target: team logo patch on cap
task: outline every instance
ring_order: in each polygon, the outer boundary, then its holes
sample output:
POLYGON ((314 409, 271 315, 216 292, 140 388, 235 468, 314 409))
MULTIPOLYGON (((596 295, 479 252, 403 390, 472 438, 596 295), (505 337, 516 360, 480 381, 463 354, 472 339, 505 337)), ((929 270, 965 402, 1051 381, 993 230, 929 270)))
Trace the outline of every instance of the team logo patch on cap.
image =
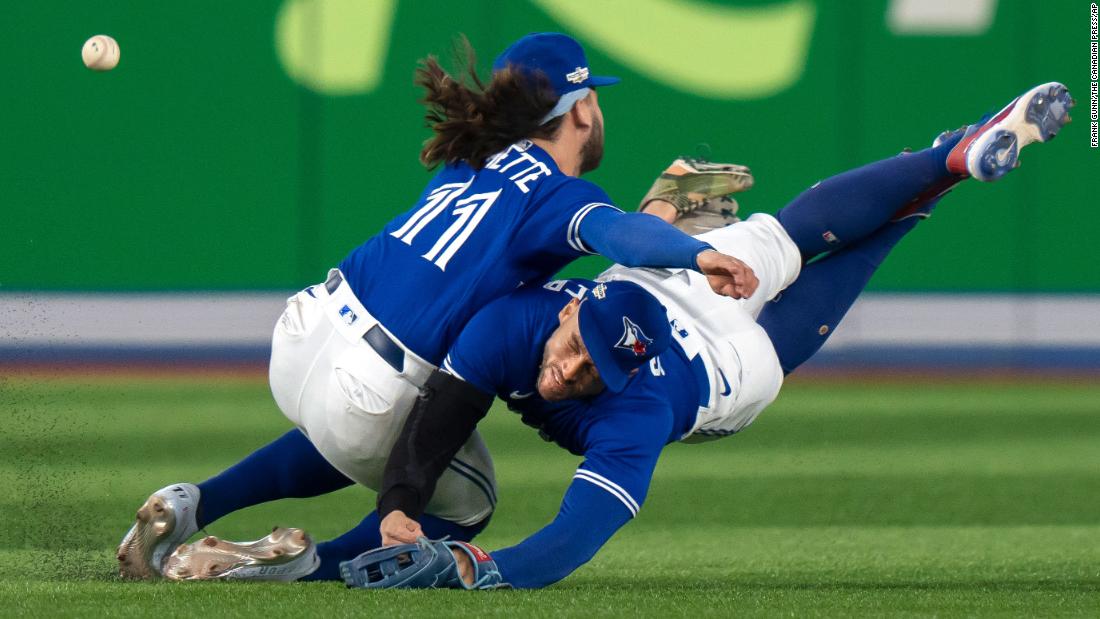
POLYGON ((647 346, 654 341, 645 335, 638 325, 633 322, 627 317, 623 316, 624 333, 618 342, 615 347, 632 351, 636 357, 646 354, 647 346))
POLYGON ((574 71, 567 74, 566 78, 570 83, 579 84, 585 82, 589 77, 589 69, 586 67, 577 67, 574 71))

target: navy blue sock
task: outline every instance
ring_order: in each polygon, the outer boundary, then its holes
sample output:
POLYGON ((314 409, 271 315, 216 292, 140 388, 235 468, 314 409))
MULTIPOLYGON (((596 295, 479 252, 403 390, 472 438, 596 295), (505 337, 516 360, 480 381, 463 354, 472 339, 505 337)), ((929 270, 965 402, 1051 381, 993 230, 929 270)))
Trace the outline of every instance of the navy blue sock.
POLYGON ((766 304, 757 321, 765 329, 774 346, 785 374, 789 374, 819 350, 861 293, 875 271, 898 241, 916 225, 918 219, 910 218, 883 226, 880 230, 858 242, 804 267, 798 279, 773 302, 766 304))
POLYGON ((887 223, 901 210, 919 196, 938 187, 945 187, 958 178, 946 170, 947 154, 960 138, 961 133, 937 147, 897 156, 863 166, 824 180, 805 191, 775 215, 799 248, 805 262, 827 251, 838 250, 871 234, 887 223))
POLYGON ((283 498, 302 498, 322 495, 348 486, 354 483, 337 470, 323 458, 305 435, 295 428, 218 475, 199 484, 201 502, 197 515, 199 528, 202 528, 228 513, 254 505, 283 498))
MULTIPOLYGON (((321 563, 317 570, 301 580, 341 580, 338 563, 350 560, 367 551, 381 546, 381 536, 379 530, 380 520, 376 511, 372 511, 354 528, 335 539, 318 544, 317 550, 321 563)), ((458 541, 470 541, 487 526, 490 519, 486 518, 475 525, 464 526, 426 514, 418 520, 426 536, 431 539, 439 539, 445 537, 458 541)))
MULTIPOLYGON (((964 138, 964 132, 961 128, 956 135, 947 138, 938 146, 927 149, 935 154, 938 169, 947 170, 947 161, 950 151, 964 138)), ((978 123, 985 122, 983 120, 978 123)))

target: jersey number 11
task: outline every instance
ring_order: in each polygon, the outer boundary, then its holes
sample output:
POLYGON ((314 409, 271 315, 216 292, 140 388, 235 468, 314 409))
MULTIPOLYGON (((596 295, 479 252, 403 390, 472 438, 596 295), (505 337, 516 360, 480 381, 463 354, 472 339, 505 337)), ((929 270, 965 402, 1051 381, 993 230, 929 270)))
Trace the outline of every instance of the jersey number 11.
POLYGON ((427 197, 425 205, 415 212, 402 227, 390 234, 410 246, 418 234, 433 220, 449 207, 453 205, 451 213, 456 219, 442 233, 432 247, 421 256, 443 270, 454 255, 469 238, 503 190, 499 189, 493 192, 479 193, 458 199, 469 187, 473 179, 464 183, 453 183, 441 185, 427 197))

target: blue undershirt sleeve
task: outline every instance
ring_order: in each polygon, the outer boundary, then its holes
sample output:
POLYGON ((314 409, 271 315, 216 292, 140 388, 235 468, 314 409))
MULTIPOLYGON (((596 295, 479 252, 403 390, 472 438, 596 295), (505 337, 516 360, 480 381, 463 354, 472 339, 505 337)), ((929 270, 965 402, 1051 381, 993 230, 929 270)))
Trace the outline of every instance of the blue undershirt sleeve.
POLYGON ((504 581, 516 588, 538 588, 547 586, 564 578, 591 559, 616 531, 631 519, 632 514, 621 501, 605 490, 587 481, 575 478, 567 490, 558 515, 551 523, 515 546, 491 552, 492 557, 499 567, 504 581))
POLYGON ((594 208, 584 216, 579 225, 579 236, 584 245, 592 251, 626 267, 685 268, 697 270, 696 257, 703 250, 714 248, 710 245, 690 236, 655 216, 643 213, 625 213, 613 208, 594 208))

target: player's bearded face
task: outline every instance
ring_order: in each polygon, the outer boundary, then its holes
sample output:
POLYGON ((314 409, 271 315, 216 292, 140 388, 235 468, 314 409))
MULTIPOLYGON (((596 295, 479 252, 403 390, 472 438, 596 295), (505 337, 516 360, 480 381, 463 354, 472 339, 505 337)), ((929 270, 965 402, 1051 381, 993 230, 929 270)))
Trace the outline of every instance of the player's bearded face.
POLYGON ((601 162, 604 151, 604 134, 602 118, 598 115, 593 117, 592 130, 587 139, 582 146, 580 157, 580 163, 579 170, 581 175, 596 169, 601 162))
POLYGON ((546 342, 537 382, 537 389, 541 397, 548 401, 555 401, 584 398, 594 396, 603 391, 604 386, 581 338, 577 313, 578 304, 572 303, 559 316, 561 323, 546 342))

